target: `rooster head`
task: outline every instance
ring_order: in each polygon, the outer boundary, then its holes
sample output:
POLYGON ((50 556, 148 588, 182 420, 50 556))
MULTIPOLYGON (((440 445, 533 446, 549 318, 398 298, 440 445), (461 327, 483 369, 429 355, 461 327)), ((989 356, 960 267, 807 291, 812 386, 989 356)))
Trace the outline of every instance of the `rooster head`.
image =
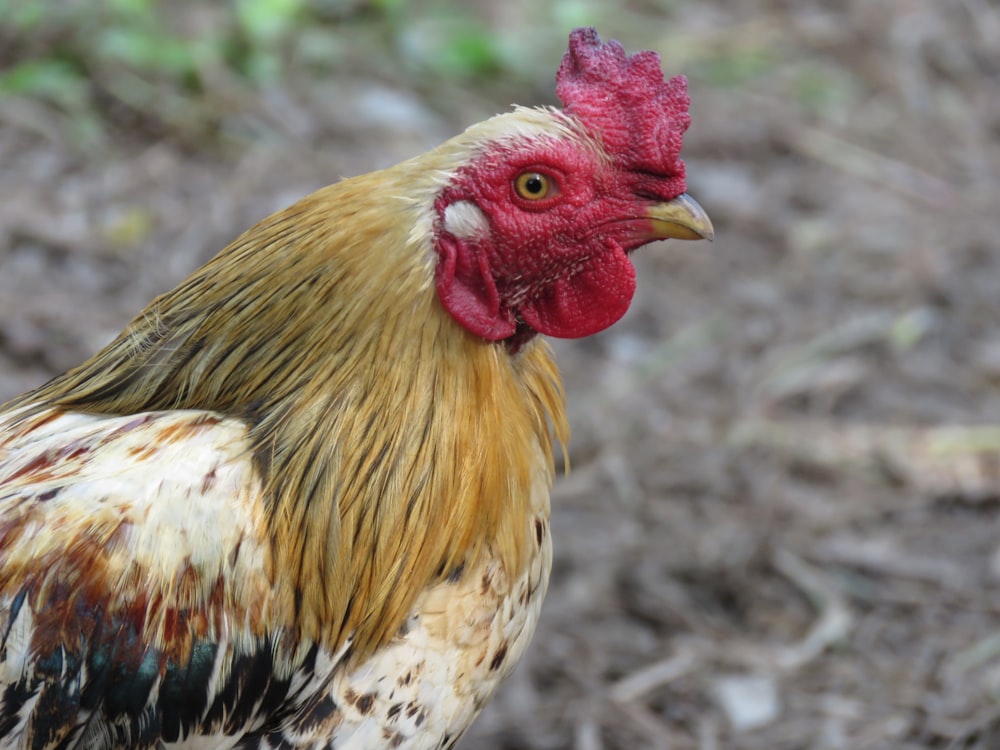
POLYGON ((584 337, 609 327, 626 312, 635 291, 635 271, 628 254, 640 246, 659 239, 711 239, 714 230, 704 210, 685 193, 685 169, 680 157, 682 137, 690 122, 685 78, 679 76, 664 82, 659 56, 651 50, 627 56, 619 42, 602 43, 593 29, 578 29, 571 34, 568 51, 558 71, 556 89, 564 110, 518 109, 471 128, 462 139, 476 144, 468 161, 455 170, 435 201, 436 287, 443 306, 466 329, 488 340, 520 343, 536 333, 566 338, 584 337))

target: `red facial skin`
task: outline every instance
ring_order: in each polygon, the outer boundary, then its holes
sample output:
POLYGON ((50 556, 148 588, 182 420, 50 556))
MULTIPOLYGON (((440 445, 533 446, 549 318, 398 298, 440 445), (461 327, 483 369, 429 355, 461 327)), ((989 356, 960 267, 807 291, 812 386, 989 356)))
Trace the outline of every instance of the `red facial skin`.
POLYGON ((678 160, 673 173, 663 176, 624 170, 573 141, 544 138, 495 147, 462 169, 437 200, 436 244, 438 253, 437 290, 442 303, 452 316, 469 331, 491 341, 506 340, 519 346, 536 332, 563 338, 583 337, 605 329, 624 315, 635 292, 635 270, 627 254, 652 240, 648 208, 684 193, 684 165, 678 160), (485 215, 490 229, 472 238, 456 237, 445 230, 443 215, 448 206, 465 200, 474 203, 485 215), (551 187, 546 197, 538 200, 523 199, 514 188, 518 175, 533 171, 549 177, 551 187))

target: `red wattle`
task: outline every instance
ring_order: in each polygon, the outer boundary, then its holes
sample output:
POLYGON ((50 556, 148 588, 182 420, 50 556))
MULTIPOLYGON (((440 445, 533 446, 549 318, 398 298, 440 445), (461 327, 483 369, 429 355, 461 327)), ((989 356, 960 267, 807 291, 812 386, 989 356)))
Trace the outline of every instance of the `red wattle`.
POLYGON ((560 279, 549 285, 530 301, 522 304, 518 311, 529 326, 542 334, 560 338, 577 338, 594 334, 612 325, 625 314, 633 297, 636 285, 634 267, 624 251, 614 248, 590 260, 585 269, 569 277, 560 279))

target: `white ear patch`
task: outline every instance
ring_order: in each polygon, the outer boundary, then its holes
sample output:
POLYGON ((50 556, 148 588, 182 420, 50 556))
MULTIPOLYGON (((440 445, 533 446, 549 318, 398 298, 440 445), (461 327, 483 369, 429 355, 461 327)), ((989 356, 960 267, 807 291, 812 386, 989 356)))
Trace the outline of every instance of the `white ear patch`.
POLYGON ((446 207, 443 216, 443 225, 445 230, 456 237, 462 239, 470 239, 478 235, 484 235, 489 233, 489 224, 486 216, 478 206, 468 201, 460 201, 446 207))

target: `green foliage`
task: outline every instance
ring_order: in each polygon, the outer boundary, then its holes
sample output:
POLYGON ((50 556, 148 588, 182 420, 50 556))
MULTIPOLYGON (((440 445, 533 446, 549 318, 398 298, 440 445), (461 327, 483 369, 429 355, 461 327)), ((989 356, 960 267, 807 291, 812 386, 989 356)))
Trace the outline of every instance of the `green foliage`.
POLYGON ((282 70, 282 51, 285 43, 308 18, 303 0, 237 0, 235 7, 239 28, 237 36, 242 43, 243 55, 234 61, 238 69, 251 80, 259 82, 277 80, 282 70))
POLYGON ((33 2, 21 3, 14 0, 0 0, 0 18, 4 18, 13 30, 27 31, 37 27, 43 19, 45 14, 45 9, 42 3, 33 2))
POLYGON ((804 111, 828 118, 839 119, 848 115, 858 98, 858 86, 848 71, 828 65, 822 65, 820 61, 808 61, 799 65, 793 81, 792 91, 796 101, 804 111))
POLYGON ((695 72, 710 83, 720 87, 734 87, 752 81, 773 71, 779 61, 775 54, 770 49, 760 46, 748 46, 704 59, 697 64, 695 72))
POLYGON ((237 16, 244 31, 251 40, 262 46, 275 43, 296 27, 304 17, 305 8, 303 0, 237 0, 236 5, 237 16))
POLYGON ((504 67, 501 40, 480 21, 468 15, 436 13, 420 19, 406 18, 399 26, 396 37, 402 50, 402 56, 408 66, 422 72, 446 79, 470 79, 496 73, 504 67))
POLYGON ((74 93, 81 82, 79 73, 70 65, 58 59, 30 60, 15 66, 0 77, 0 96, 7 95, 29 94, 49 97, 64 101, 74 93))
POLYGON ((107 117, 107 107, 130 110, 137 117, 151 120, 170 130, 205 132, 222 116, 218 104, 232 99, 233 87, 263 85, 281 76, 297 31, 312 20, 304 0, 236 0, 231 4, 175 4, 145 0, 0 0, 0 43, 6 68, 0 75, 0 101, 11 96, 27 97, 45 104, 69 117, 107 117))

